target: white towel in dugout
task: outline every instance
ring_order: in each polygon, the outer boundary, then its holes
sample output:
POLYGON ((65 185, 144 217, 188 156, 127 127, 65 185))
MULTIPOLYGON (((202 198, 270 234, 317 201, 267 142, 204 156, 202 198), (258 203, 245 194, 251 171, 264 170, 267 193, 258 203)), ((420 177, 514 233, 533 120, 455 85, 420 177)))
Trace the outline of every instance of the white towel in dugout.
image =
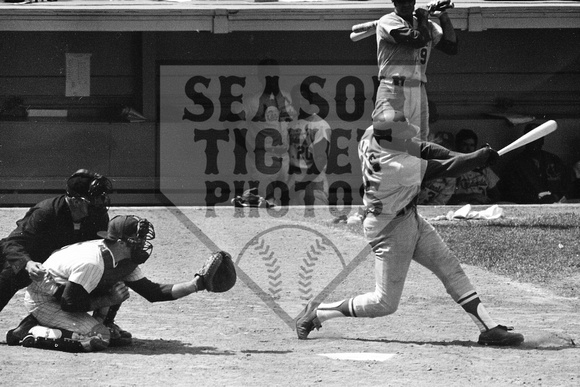
POLYGON ((493 205, 485 210, 479 211, 473 211, 471 206, 472 205, 468 204, 455 211, 450 211, 445 215, 437 216, 432 220, 463 220, 486 219, 488 220, 493 219, 497 219, 503 216, 503 209, 497 205, 493 205))

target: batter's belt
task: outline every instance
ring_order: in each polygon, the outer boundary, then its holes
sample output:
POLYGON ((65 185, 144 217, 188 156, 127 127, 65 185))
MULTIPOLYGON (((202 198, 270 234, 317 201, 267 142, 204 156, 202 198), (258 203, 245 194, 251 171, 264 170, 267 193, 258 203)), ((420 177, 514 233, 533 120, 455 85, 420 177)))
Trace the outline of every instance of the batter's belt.
POLYGON ((395 86, 401 86, 401 87, 405 86, 410 87, 417 87, 425 85, 425 82, 418 80, 413 79, 409 79, 403 76, 394 76, 390 78, 385 77, 381 77, 379 78, 380 82, 382 82, 392 84, 395 86))
MULTIPOLYGON (((403 216, 407 214, 409 212, 416 208, 417 202, 418 197, 415 197, 403 208, 399 210, 396 214, 396 217, 403 216)), ((365 214, 372 214, 376 216, 380 214, 381 213, 380 209, 378 209, 375 207, 369 207, 365 208, 365 214)))

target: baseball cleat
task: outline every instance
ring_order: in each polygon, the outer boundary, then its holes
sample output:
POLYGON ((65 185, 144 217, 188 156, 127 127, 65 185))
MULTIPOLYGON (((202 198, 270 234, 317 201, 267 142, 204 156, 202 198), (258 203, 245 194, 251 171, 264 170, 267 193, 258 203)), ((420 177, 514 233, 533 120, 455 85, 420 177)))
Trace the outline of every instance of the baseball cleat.
POLYGON ((132 334, 129 332, 119 327, 116 323, 112 322, 105 324, 105 326, 110 329, 111 334, 111 338, 132 338, 132 334))
POLYGON ((6 341, 7 345, 12 346, 20 345, 21 341, 27 336, 30 329, 39 324, 37 319, 33 315, 29 315, 23 319, 17 328, 12 329, 7 332, 6 337, 6 341))
POLYGON ((126 331, 121 328, 116 324, 112 322, 105 325, 109 330, 110 334, 110 340, 109 347, 121 347, 128 346, 132 345, 132 335, 130 332, 126 331))
POLYGON ((508 332, 514 328, 501 325, 498 326, 481 333, 479 337, 478 344, 484 345, 501 346, 517 346, 521 344, 524 340, 524 336, 521 334, 508 332))
POLYGON ((306 306, 302 312, 297 316, 296 321, 296 331, 298 338, 303 340, 307 338, 310 332, 316 328, 318 330, 321 328, 321 324, 319 320, 316 315, 317 306, 314 305, 311 300, 306 306))

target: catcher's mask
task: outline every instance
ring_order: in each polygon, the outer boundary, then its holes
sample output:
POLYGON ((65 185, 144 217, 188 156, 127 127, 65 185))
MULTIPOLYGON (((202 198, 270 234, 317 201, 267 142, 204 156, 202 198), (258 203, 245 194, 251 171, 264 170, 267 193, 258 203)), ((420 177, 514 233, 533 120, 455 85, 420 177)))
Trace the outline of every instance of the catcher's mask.
POLYGON ((108 210, 110 203, 109 195, 112 191, 112 184, 109 179, 97 173, 95 173, 85 169, 80 169, 68 178, 66 192, 67 196, 74 199, 84 201, 90 206, 88 207, 98 210, 108 210))
POLYGON ((117 215, 110 220, 107 231, 102 231, 98 233, 99 236, 111 241, 115 242, 119 240, 126 242, 131 248, 131 261, 137 264, 143 264, 150 256, 154 247, 150 241, 155 238, 155 231, 153 225, 146 219, 133 215, 117 215))

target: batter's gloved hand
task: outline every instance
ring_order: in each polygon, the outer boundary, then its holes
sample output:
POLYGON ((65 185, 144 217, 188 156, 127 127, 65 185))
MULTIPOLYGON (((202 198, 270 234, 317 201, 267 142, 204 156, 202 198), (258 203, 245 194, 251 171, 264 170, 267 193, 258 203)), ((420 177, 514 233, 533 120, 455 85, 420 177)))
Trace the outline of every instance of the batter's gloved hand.
POLYGON ((227 252, 221 251, 213 253, 206 261, 201 269, 195 274, 203 279, 203 288, 209 292, 225 292, 231 289, 235 285, 237 277, 236 274, 235 266, 231 257, 227 252))
POLYGON ((427 5, 427 9, 430 15, 434 15, 439 14, 449 9, 454 8, 454 4, 452 1, 448 0, 434 0, 427 5))
POLYGON ((264 198, 254 193, 254 192, 258 192, 256 188, 252 188, 245 191, 242 196, 236 196, 231 202, 236 207, 263 207, 267 205, 267 203, 264 198))
POLYGON ((484 149, 487 151, 488 155, 485 167, 496 165, 500 157, 499 153, 495 150, 488 144, 487 143, 484 149))

